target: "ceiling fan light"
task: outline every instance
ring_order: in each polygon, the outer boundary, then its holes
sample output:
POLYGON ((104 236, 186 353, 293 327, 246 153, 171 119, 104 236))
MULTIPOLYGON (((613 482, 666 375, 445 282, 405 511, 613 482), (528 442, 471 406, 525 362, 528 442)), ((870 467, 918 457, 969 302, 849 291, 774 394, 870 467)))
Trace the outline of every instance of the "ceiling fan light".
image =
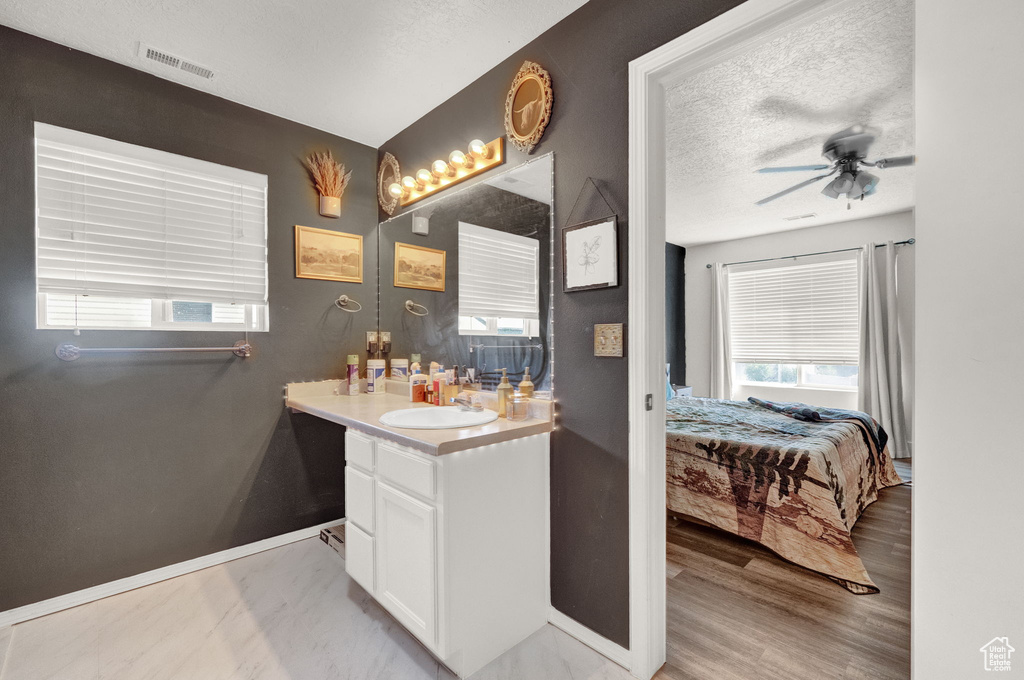
POLYGON ((821 193, 829 198, 838 199, 842 192, 837 189, 837 186, 841 178, 836 178, 827 184, 823 189, 821 193))

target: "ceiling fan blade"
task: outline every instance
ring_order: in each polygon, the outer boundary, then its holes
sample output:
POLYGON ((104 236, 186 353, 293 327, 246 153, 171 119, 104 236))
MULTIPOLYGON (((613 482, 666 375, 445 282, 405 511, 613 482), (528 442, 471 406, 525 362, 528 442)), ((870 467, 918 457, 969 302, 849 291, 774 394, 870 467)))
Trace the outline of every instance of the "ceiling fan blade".
POLYGON ((822 165, 817 165, 796 166, 774 167, 770 167, 762 168, 756 171, 758 173, 775 173, 782 172, 805 171, 825 170, 830 168, 830 165, 822 165))
POLYGON ((874 162, 874 166, 880 169, 891 167, 896 167, 914 165, 916 161, 916 156, 912 155, 896 157, 881 159, 874 162))
POLYGON ((786 195, 827 177, 831 176, 835 171, 818 176, 804 181, 782 191, 760 200, 756 202, 756 205, 760 206, 786 195))

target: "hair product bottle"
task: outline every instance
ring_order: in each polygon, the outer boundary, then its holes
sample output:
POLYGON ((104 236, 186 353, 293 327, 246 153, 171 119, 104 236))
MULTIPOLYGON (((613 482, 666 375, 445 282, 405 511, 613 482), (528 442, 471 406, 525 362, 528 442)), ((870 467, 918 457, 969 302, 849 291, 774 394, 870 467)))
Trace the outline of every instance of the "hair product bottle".
POLYGON ((359 359, 358 355, 348 355, 347 362, 348 395, 354 395, 360 394, 359 365, 359 359))
POLYGON ((427 389, 428 377, 421 372, 420 369, 415 369, 410 377, 410 398, 412 402, 425 402, 427 389))

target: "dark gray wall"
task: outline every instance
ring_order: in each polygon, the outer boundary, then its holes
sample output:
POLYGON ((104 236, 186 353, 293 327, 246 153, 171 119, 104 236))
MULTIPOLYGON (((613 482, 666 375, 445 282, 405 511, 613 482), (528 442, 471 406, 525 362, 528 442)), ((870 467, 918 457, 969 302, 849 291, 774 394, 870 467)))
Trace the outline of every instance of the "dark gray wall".
POLYGON ((298 224, 372 235, 376 222, 374 149, 254 110, 0 26, 0 476, 0 611, 344 516, 342 428, 310 416, 287 414, 281 402, 285 382, 343 376, 346 353, 359 350, 364 331, 376 326, 375 238, 366 238, 364 285, 294 279, 293 225, 298 224), (240 333, 123 332, 35 330, 33 121, 44 122, 269 175, 269 292, 271 332, 251 335, 259 354, 250 360, 201 355, 88 357, 69 364, 55 359, 54 346, 71 340, 84 346, 231 345, 240 333), (318 217, 316 193, 299 162, 308 152, 328 148, 354 171, 339 220, 318 217), (345 314, 330 305, 343 292, 365 305, 362 314, 345 314))
MULTIPOLYGON (((555 151, 555 225, 561 229, 588 175, 596 180, 619 216, 619 277, 623 284, 615 288, 565 294, 560 291, 561 267, 557 267, 554 320, 556 353, 555 391, 559 404, 559 427, 552 438, 552 601, 556 608, 617 643, 628 646, 628 531, 627 360, 593 357, 593 324, 627 321, 626 275, 628 150, 628 62, 739 4, 739 0, 647 0, 641 1, 593 0, 383 145, 381 151, 395 153, 407 175, 477 138, 489 140, 503 134, 503 105, 510 82, 524 59, 538 62, 551 73, 555 95, 553 117, 535 154, 555 151)), ((573 214, 573 223, 600 217, 608 212, 592 192, 586 193, 573 214)), ((507 163, 513 167, 528 157, 508 146, 507 163)), ((555 263, 560 262, 560 239, 556 231, 555 263)))
POLYGON ((550 205, 485 184, 480 184, 441 197, 416 214, 429 214, 429 235, 413 235, 411 213, 381 224, 378 235, 380 271, 379 314, 381 330, 392 332, 393 348, 389 358, 407 357, 412 353, 420 353, 425 363, 436 361, 450 369, 453 365, 476 368, 487 389, 495 388, 500 378, 500 368, 507 368, 510 380, 516 385, 522 378, 525 365, 530 365, 532 380, 537 390, 549 389, 548 320, 550 293, 550 205), (539 270, 540 274, 541 339, 461 335, 458 331, 458 225, 460 221, 536 239, 540 242, 539 270), (425 291, 394 286, 394 250, 396 241, 446 251, 446 291, 425 291), (410 299, 429 308, 428 316, 415 316, 405 311, 404 302, 410 299), (545 350, 528 350, 523 346, 544 344, 545 350), (470 351, 470 345, 485 344, 493 347, 470 351))
POLYGON ((672 243, 666 243, 666 360, 671 366, 671 382, 676 385, 686 385, 685 310, 685 249, 672 243))

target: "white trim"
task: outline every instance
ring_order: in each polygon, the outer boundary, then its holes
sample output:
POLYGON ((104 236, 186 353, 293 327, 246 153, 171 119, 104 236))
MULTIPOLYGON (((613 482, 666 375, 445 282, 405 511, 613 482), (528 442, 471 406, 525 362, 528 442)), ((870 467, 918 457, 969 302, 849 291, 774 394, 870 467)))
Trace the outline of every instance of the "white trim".
POLYGON ((630 651, 595 632, 551 606, 548 618, 549 623, 592 648, 620 666, 629 669, 631 658, 630 651))
POLYGON ((629 241, 628 292, 629 449, 630 672, 637 678, 650 679, 666 659, 665 500, 666 493, 664 360, 665 355, 665 283, 664 262, 666 185, 664 100, 666 87, 688 74, 728 58, 758 42, 768 40, 800 23, 832 11, 851 0, 749 0, 629 64, 629 241), (647 412, 644 399, 650 394, 654 407, 647 412))
POLYGON ((309 538, 319 536, 320 530, 346 522, 343 518, 285 534, 153 570, 6 611, 0 613, 0 628, 16 624, 169 579, 309 538))

